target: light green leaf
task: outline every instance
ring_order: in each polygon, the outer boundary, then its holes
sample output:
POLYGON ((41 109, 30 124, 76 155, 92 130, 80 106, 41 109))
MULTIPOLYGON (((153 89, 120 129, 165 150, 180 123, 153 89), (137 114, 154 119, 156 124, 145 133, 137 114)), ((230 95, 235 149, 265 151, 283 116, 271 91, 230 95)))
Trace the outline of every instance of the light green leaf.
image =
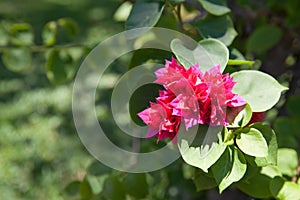
POLYGON ((225 1, 221 0, 198 0, 201 4, 205 10, 206 10, 210 13, 214 15, 220 16, 218 15, 223 15, 230 12, 230 9, 226 6, 225 1))
POLYGON ((162 13, 164 6, 165 5, 161 2, 153 2, 141 1, 137 1, 133 6, 133 7, 127 20, 125 24, 125 29, 128 30, 136 28, 151 27, 155 25, 158 21, 162 13))
POLYGON ((254 63, 254 61, 242 60, 235 60, 229 59, 228 61, 228 65, 248 65, 252 66, 254 63))
POLYGON ((255 123, 250 126, 252 128, 254 128, 260 131, 263 135, 268 145, 268 155, 265 157, 258 157, 254 158, 254 160, 257 166, 276 165, 277 165, 277 151, 278 147, 277 143, 276 136, 275 132, 273 131, 269 125, 265 124, 258 122, 260 123, 255 123))
POLYGON ((44 45, 49 46, 54 45, 56 43, 57 35, 57 23, 55 21, 51 21, 49 22, 44 26, 42 34, 42 37, 44 45))
POLYGON ((236 141, 237 146, 246 154, 251 156, 260 157, 264 157, 268 155, 268 147, 267 143, 265 139, 260 131, 254 128, 244 128, 241 133, 237 136, 236 141))
POLYGON ((145 198, 149 192, 148 189, 148 184, 146 180, 146 176, 144 173, 141 173, 137 174, 127 174, 124 178, 122 182, 125 192, 138 199, 145 198))
POLYGON ((3 54, 2 57, 3 62, 6 67, 10 70, 16 72, 26 72, 31 66, 32 59, 31 50, 27 47, 21 47, 17 48, 14 48, 6 50, 3 54))
POLYGON ((30 24, 24 23, 19 23, 11 25, 10 30, 10 40, 13 45, 22 46, 28 46, 33 44, 33 39, 34 37, 32 28, 30 24))
POLYGON ((283 174, 288 176, 291 177, 295 176, 296 174, 298 163, 298 159, 297 152, 293 149, 284 148, 280 148, 279 150, 278 148, 278 167, 283 174))
POLYGON ((212 171, 213 173, 219 188, 219 192, 222 193, 222 191, 228 187, 233 183, 238 181, 243 177, 246 172, 247 166, 246 161, 242 153, 236 148, 232 149, 228 146, 225 151, 220 158, 212 167, 212 171))
POLYGON ((229 46, 237 35, 237 33, 235 29, 234 28, 233 23, 229 15, 224 15, 222 16, 208 16, 202 20, 199 21, 196 25, 196 26, 200 33, 203 38, 213 38, 217 39, 222 42, 227 46, 229 46))
POLYGON ((251 70, 241 70, 243 71, 236 72, 232 74, 236 83, 232 91, 237 94, 241 96, 251 107, 253 112, 262 112, 268 110, 274 106, 279 100, 282 91, 289 89, 281 85, 271 76, 265 73, 259 71, 251 70))
MULTIPOLYGON (((201 169, 205 172, 208 172, 208 169, 217 161, 224 151, 226 147, 225 143, 219 142, 217 141, 221 141, 221 132, 220 127, 215 127, 211 128, 211 126, 206 133, 201 133, 206 135, 205 136, 201 143, 198 147, 192 147, 191 144, 190 140, 185 138, 178 138, 178 147, 184 161, 188 164, 196 167, 201 169)), ((187 134, 183 134, 181 135, 185 135, 187 134)))
POLYGON ((261 54, 268 50, 278 43, 282 36, 282 30, 276 26, 270 25, 265 25, 263 26, 258 28, 252 33, 247 41, 246 46, 247 51, 251 51, 256 53, 261 54))
POLYGON ((231 124, 227 127, 243 127, 247 125, 251 119, 252 115, 252 111, 250 106, 251 105, 247 104, 246 105, 237 115, 233 121, 233 123, 229 123, 231 124))
POLYGON ((271 181, 270 185, 270 189, 274 197, 281 200, 300 200, 300 186, 297 184, 293 182, 289 181, 285 181, 280 177, 276 177, 271 181))
POLYGON ((174 39, 171 43, 171 49, 180 63, 184 65, 185 68, 189 68, 189 67, 198 63, 200 68, 203 72, 217 65, 220 65, 220 69, 222 73, 223 72, 227 64, 229 57, 229 52, 226 46, 221 42, 215 39, 206 39, 199 42, 197 46, 190 49, 183 44, 179 39, 174 39))
POLYGON ((122 22, 126 21, 129 15, 131 10, 132 10, 132 3, 131 3, 127 1, 125 1, 125 2, 121 4, 115 12, 113 18, 115 21, 122 22))

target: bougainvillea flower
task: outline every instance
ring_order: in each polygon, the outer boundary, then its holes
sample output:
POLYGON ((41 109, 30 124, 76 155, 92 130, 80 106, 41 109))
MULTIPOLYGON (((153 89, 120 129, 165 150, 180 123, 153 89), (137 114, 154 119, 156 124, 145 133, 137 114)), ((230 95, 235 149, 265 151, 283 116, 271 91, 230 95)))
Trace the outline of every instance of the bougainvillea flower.
POLYGON ((265 118, 265 112, 253 112, 252 115, 250 122, 247 124, 251 124, 257 122, 263 121, 265 118))
POLYGON ((188 70, 178 63, 173 57, 171 61, 166 61, 165 67, 160 69, 155 72, 157 79, 155 82, 164 86, 165 90, 159 92, 159 97, 156 98, 156 103, 150 103, 150 107, 139 113, 138 116, 150 127, 146 136, 151 137, 157 135, 159 140, 167 138, 173 139, 176 135, 179 129, 181 119, 183 119, 187 130, 191 127, 200 124, 206 124, 214 126, 224 126, 228 125, 227 113, 226 111, 228 107, 231 110, 238 109, 247 103, 237 94, 232 93, 232 89, 235 83, 229 74, 222 74, 218 65, 202 73, 198 65, 191 66, 188 70))

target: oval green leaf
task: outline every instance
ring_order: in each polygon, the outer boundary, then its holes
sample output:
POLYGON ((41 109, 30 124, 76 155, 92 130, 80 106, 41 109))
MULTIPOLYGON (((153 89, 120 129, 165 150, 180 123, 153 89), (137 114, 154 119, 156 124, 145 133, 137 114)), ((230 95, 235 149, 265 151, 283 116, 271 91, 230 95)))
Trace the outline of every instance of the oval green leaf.
POLYGON ((4 65, 10 70, 14 72, 24 72, 30 68, 31 66, 32 58, 31 51, 29 48, 25 47, 21 47, 19 48, 13 48, 8 50, 3 53, 2 58, 4 65))
POLYGON ((222 0, 198 0, 201 4, 205 10, 214 15, 220 16, 218 15, 223 15, 230 12, 230 10, 226 5, 226 1, 222 0))
POLYGON ((264 157, 268 155, 268 146, 266 141, 261 132, 254 128, 244 128, 241 133, 237 136, 236 141, 237 146, 239 147, 241 151, 248 155, 256 157, 264 157))
POLYGON ((246 46, 247 51, 251 51, 256 53, 261 54, 268 50, 278 43, 282 36, 282 30, 276 26, 270 25, 265 25, 263 26, 258 28, 252 33, 247 41, 246 46))
POLYGON ((227 46, 229 46, 233 41, 237 34, 236 30, 234 28, 233 23, 229 15, 217 16, 212 16, 210 15, 205 18, 197 23, 196 26, 200 33, 203 38, 213 38, 217 39, 222 42, 227 46))
POLYGON ((259 71, 251 70, 245 70, 237 72, 232 74, 236 83, 232 91, 237 94, 241 96, 251 107, 253 112, 263 112, 273 107, 279 100, 282 91, 289 89, 281 85, 271 76, 265 73, 259 71))
POLYGON ((206 39, 199 42, 197 46, 192 49, 190 49, 183 44, 180 39, 174 39, 171 43, 171 49, 174 54, 181 64, 183 64, 185 68, 189 68, 189 67, 198 63, 200 68, 203 72, 217 65, 220 65, 220 69, 222 73, 223 72, 227 64, 229 57, 229 52, 226 46, 221 42, 215 39, 206 39))
POLYGON ((272 129, 269 125, 260 123, 255 123, 250 126, 250 127, 259 130, 263 135, 268 145, 268 155, 265 157, 258 157, 254 158, 254 160, 257 166, 278 165, 277 164, 277 154, 278 146, 275 132, 272 129))
POLYGON ((46 74, 51 83, 56 84, 60 84, 64 83, 72 78, 75 72, 75 68, 74 64, 73 59, 67 52, 60 51, 57 49, 53 49, 49 54, 49 55, 46 62, 46 66, 47 72, 46 74))
POLYGON ((293 149, 285 148, 280 148, 278 151, 278 167, 283 174, 288 176, 291 177, 295 176, 297 172, 298 160, 297 152, 293 149))
POLYGON ((34 37, 32 28, 30 24, 24 23, 19 23, 11 25, 10 30, 10 40, 13 45, 22 46, 28 46, 33 44, 33 39, 34 37))
POLYGON ((137 28, 152 27, 157 23, 162 13, 164 7, 164 3, 162 2, 153 2, 141 1, 137 1, 133 6, 132 10, 131 11, 125 24, 125 29, 128 30, 137 28))
POLYGON ((42 34, 43 43, 47 46, 50 46, 55 44, 57 39, 57 23, 54 21, 50 21, 52 22, 49 22, 44 26, 42 34))

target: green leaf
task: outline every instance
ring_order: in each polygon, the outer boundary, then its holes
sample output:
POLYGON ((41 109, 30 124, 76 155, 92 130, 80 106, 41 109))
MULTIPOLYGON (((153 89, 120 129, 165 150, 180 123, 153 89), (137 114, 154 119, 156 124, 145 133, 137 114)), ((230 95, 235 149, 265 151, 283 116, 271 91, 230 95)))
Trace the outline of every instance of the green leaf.
POLYGON ((130 61, 129 66, 128 68, 131 69, 135 67, 139 66, 146 63, 146 62, 150 61, 154 63, 166 64, 165 63, 166 58, 170 58, 172 57, 172 53, 170 52, 158 49, 146 48, 142 49, 141 49, 134 51, 133 55, 130 61))
POLYGON ((80 186, 81 182, 79 181, 74 181, 70 183, 64 188, 64 191, 67 195, 72 196, 78 195, 79 194, 80 186))
POLYGON ((277 153, 278 147, 277 143, 276 136, 275 132, 273 131, 269 125, 260 123, 255 123, 250 126, 250 127, 259 130, 263 135, 267 143, 268 147, 268 155, 265 157, 258 157, 254 158, 255 163, 259 166, 273 165, 277 165, 277 153))
POLYGON ((122 22, 126 21, 129 15, 131 10, 132 10, 132 5, 133 7, 132 3, 131 3, 127 1, 125 1, 125 2, 121 4, 115 12, 113 18, 115 21, 122 22))
POLYGON ((151 84, 147 84, 140 87, 134 91, 130 98, 129 103, 129 109, 130 115, 133 121, 137 124, 143 126, 145 125, 143 121, 139 118, 137 114, 145 109, 150 106, 150 103, 148 102, 153 102, 157 101, 154 99, 159 96, 159 90, 162 90, 163 88, 164 87, 158 84, 152 83, 151 84))
POLYGON ((269 165, 269 166, 262 167, 260 173, 264 175, 266 175, 271 178, 273 178, 277 176, 282 176, 282 174, 278 167, 273 165, 269 165))
POLYGON ((80 183, 80 189, 79 187, 80 192, 80 195, 83 200, 87 200, 91 198, 93 196, 92 189, 87 179, 86 178, 80 183))
POLYGON ((290 114, 295 117, 299 117, 300 119, 300 103, 299 105, 300 100, 300 96, 299 95, 295 96, 297 95, 293 96, 290 96, 287 101, 286 106, 287 104, 287 109, 290 114))
POLYGON ((104 175, 100 177, 90 176, 86 176, 85 178, 89 184, 92 192, 94 195, 99 194, 103 189, 104 182, 108 176, 109 175, 104 175))
POLYGON ((44 27, 42 33, 42 37, 44 45, 49 46, 51 46, 55 44, 57 39, 57 23, 55 21, 51 21, 47 23, 44 27))
POLYGON ((241 133, 237 136, 236 141, 237 146, 246 154, 251 156, 260 157, 264 157, 268 155, 268 147, 267 143, 265 139, 260 131, 254 128, 244 128, 241 133))
POLYGON ((10 70, 14 72, 24 72, 28 70, 31 66, 32 58, 31 51, 29 48, 25 47, 21 47, 17 48, 14 48, 6 50, 3 54, 2 57, 3 62, 6 67, 10 70))
POLYGON ((46 62, 47 76, 50 81, 54 84, 60 84, 64 83, 69 80, 74 76, 75 70, 75 65, 71 56, 65 51, 59 51, 58 49, 54 49, 50 51, 50 52, 46 62))
POLYGON ((283 174, 288 176, 291 177, 295 176, 297 172, 298 160, 297 152, 293 149, 284 148, 280 148, 279 150, 278 148, 278 167, 283 174))
POLYGON ((237 33, 235 29, 234 28, 233 23, 229 15, 217 16, 212 16, 210 15, 199 21, 196 25, 196 26, 200 33, 203 38, 213 38, 217 39, 222 42, 227 46, 229 46, 237 35, 237 33))
POLYGON ((218 185, 213 177, 212 173, 211 175, 211 170, 208 171, 208 173, 203 172, 203 171, 199 169, 195 171, 195 174, 193 180, 196 187, 197 191, 200 191, 210 189, 216 187, 218 185))
POLYGON ((252 112, 251 108, 249 104, 246 104, 246 105, 237 115, 233 121, 233 123, 229 123, 231 124, 227 127, 243 127, 247 125, 250 121, 252 116, 252 112))
POLYGON ((88 174, 95 176, 100 176, 111 172, 112 170, 112 169, 104 165, 99 161, 95 161, 93 162, 88 166, 87 170, 88 174))
POLYGON ((233 183, 238 181, 243 177, 246 172, 247 164, 246 166, 246 161, 242 153, 237 149, 236 148, 232 149, 228 146, 225 151, 220 158, 212 167, 212 171, 213 173, 219 188, 219 192, 222 193, 222 191, 228 187, 233 183))
POLYGON ((274 128, 276 131, 277 136, 278 140, 278 145, 279 147, 292 148, 297 149, 299 144, 296 138, 298 133, 298 127, 299 121, 300 120, 291 118, 285 117, 277 117, 274 123, 274 128))
POLYGON ((222 0, 198 0, 201 4, 205 10, 206 10, 210 13, 218 16, 223 15, 230 12, 230 9, 226 6, 226 2, 222 0))
POLYGON ((122 182, 125 190, 126 192, 127 193, 132 196, 139 199, 141 198, 145 198, 149 192, 148 190, 148 186, 149 187, 146 179, 146 175, 143 173, 138 173, 134 174, 127 174, 124 178, 122 182))
POLYGON ((270 182, 272 179, 266 175, 257 173, 250 178, 244 181, 243 179, 235 185, 241 190, 241 191, 255 198, 268 198, 273 197, 269 188, 270 182))
POLYGON ((164 3, 162 2, 153 2, 141 1, 137 1, 133 6, 133 7, 127 20, 125 24, 125 29, 128 30, 137 28, 152 27, 157 23, 161 15, 164 8, 164 3))
POLYGON ((113 176, 106 179, 104 183, 103 192, 102 192, 106 199, 117 200, 124 200, 125 198, 125 194, 122 183, 118 180, 118 178, 113 176))
POLYGON ((276 26, 270 25, 264 25, 264 26, 257 28, 250 36, 247 41, 246 46, 247 51, 251 51, 256 53, 261 54, 265 52, 277 44, 280 40, 282 36, 282 30, 276 26))
POLYGON ((9 36, 7 32, 2 25, 1 23, 0 26, 0 46, 5 46, 7 45, 9 40, 9 36))
POLYGON ((270 185, 270 189, 274 197, 281 200, 300 200, 300 186, 297 184, 293 182, 289 181, 285 181, 280 177, 276 177, 271 181, 270 185))
POLYGON ((241 96, 251 107, 253 112, 262 112, 268 110, 274 106, 279 100, 282 91, 289 89, 281 85, 271 76, 265 73, 259 71, 251 70, 241 70, 243 71, 236 72, 232 74, 236 83, 232 91, 237 94, 241 96))
POLYGON ((78 32, 78 26, 77 24, 73 19, 69 18, 62 18, 57 21, 57 24, 64 29, 66 34, 70 37, 71 37, 75 36, 78 32))
MULTIPOLYGON (((226 148, 225 144, 221 142, 218 143, 218 140, 221 141, 221 131, 219 127, 210 127, 205 135, 203 140, 202 140, 200 145, 197 147, 192 147, 191 144, 190 139, 182 138, 188 134, 181 134, 181 138, 178 139, 178 147, 184 161, 188 164, 196 167, 201 169, 205 172, 208 172, 208 168, 210 168, 219 158, 223 153, 226 148)), ((191 127, 194 128, 196 127, 191 127)))
POLYGON ((229 52, 226 46, 221 42, 215 39, 206 39, 199 42, 197 46, 192 49, 190 49, 182 44, 182 42, 178 39, 174 39, 171 43, 171 49, 180 63, 184 65, 185 68, 189 68, 189 67, 198 63, 200 68, 203 72, 217 65, 220 65, 220 69, 222 73, 223 72, 227 64, 229 57, 229 52))
POLYGON ((10 30, 10 41, 13 45, 22 46, 28 46, 33 44, 33 37, 34 39, 32 28, 30 24, 24 23, 17 23, 19 24, 15 24, 11 25, 10 30))

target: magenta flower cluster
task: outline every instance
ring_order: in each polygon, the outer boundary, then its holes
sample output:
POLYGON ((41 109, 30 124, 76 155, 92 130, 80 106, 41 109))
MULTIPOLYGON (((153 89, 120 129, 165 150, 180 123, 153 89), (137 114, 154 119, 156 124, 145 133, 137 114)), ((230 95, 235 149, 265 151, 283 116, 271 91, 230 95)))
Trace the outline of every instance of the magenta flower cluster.
POLYGON ((201 72, 198 65, 191 66, 188 70, 178 63, 176 59, 172 58, 172 61, 166 61, 165 67, 157 70, 155 74, 157 78, 155 83, 162 84, 166 90, 159 91, 159 97, 156 98, 156 102, 150 102, 150 107, 137 114, 149 127, 147 134, 147 137, 157 136, 159 141, 168 138, 173 139, 176 135, 179 129, 182 120, 184 120, 186 130, 193 126, 200 124, 207 124, 213 126, 228 126, 230 119, 234 118, 233 113, 238 113, 246 103, 239 95, 232 93, 232 89, 235 84, 229 74, 222 74, 219 65, 213 67, 205 72, 201 72))

